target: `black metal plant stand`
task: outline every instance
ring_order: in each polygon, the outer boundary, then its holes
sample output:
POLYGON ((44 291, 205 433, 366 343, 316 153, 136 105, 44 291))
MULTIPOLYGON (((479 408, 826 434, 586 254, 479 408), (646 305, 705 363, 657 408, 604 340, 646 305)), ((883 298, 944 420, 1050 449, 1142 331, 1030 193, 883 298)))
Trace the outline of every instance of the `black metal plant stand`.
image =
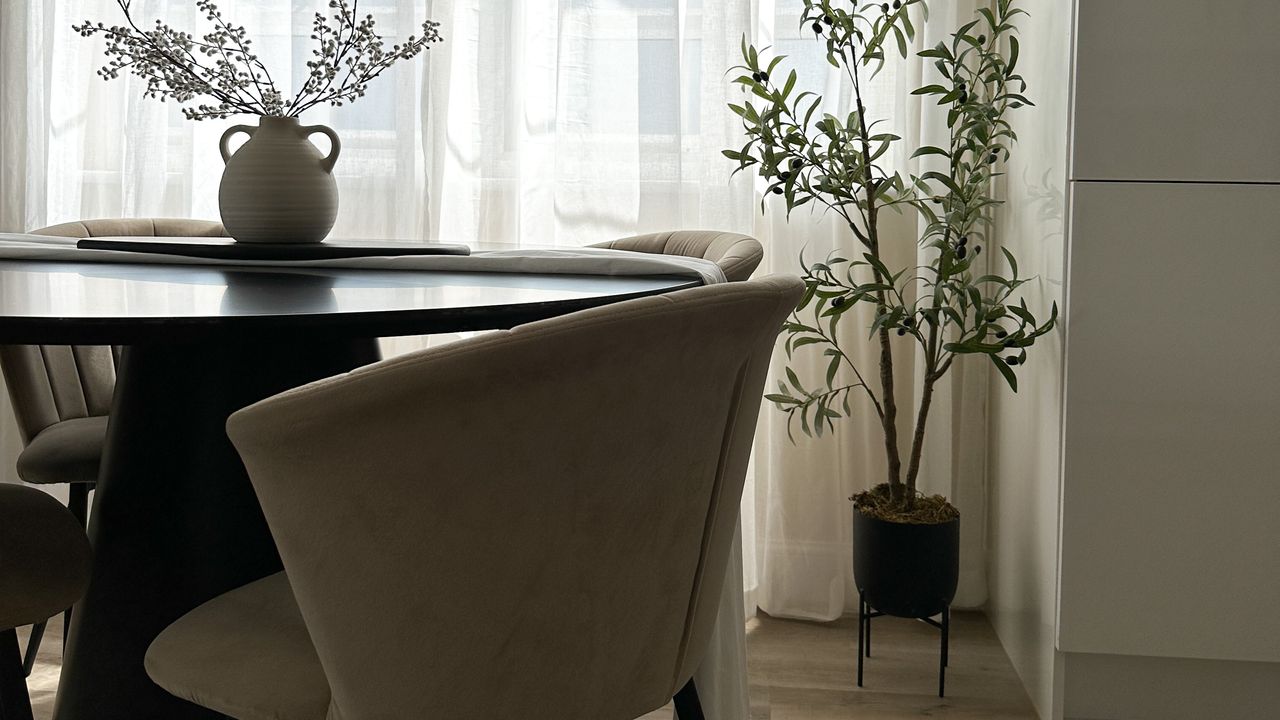
MULTIPOLYGON (((865 601, 862 591, 859 589, 859 621, 857 675, 857 687, 863 687, 863 665, 864 657, 871 657, 871 619, 887 614, 875 610, 865 601)), ((948 603, 941 613, 941 621, 930 618, 917 618, 941 631, 941 644, 938 693, 939 697, 944 697, 946 668, 948 664, 950 608, 948 603)))

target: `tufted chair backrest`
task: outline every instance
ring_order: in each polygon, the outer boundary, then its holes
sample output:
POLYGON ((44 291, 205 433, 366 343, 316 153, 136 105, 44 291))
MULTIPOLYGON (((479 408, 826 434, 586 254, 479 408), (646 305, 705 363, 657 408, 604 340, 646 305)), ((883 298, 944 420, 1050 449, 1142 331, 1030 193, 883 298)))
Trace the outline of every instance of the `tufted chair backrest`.
POLYGON ((104 415, 109 413, 116 375, 116 355, 112 347, 52 345, 38 346, 9 345, 0 347, 0 366, 14 409, 23 443, 27 443, 42 430, 63 420, 104 415))
POLYGON ((672 231, 633 236, 597 244, 593 247, 700 258, 714 262, 720 267, 728 281, 734 282, 747 280, 759 265, 763 257, 763 249, 758 240, 748 236, 732 232, 697 230, 693 231, 672 231))
POLYGON ((175 218, 108 218, 68 222, 32 231, 36 235, 78 238, 103 237, 229 237, 221 223, 215 221, 175 218))

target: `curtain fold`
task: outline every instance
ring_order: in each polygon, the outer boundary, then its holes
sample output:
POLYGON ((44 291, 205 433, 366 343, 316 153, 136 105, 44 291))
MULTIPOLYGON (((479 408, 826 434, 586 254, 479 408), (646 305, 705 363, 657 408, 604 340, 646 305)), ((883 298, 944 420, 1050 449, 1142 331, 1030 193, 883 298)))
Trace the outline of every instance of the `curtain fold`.
MULTIPOLYGON (((735 175, 720 150, 742 145, 741 126, 724 105, 741 97, 725 70, 738 62, 742 36, 789 56, 803 88, 822 92, 832 112, 848 112, 851 90, 799 22, 799 0, 363 0, 385 35, 406 36, 426 16, 441 21, 445 40, 423 61, 398 67, 371 85, 369 95, 350 107, 317 109, 304 120, 337 128, 345 144, 336 171, 342 203, 335 236, 548 246, 576 246, 641 232, 678 228, 718 228, 756 235, 767 247, 763 272, 798 272, 800 251, 812 259, 836 249, 854 251, 854 238, 833 219, 801 210, 788 222, 776 201, 760 215, 760 185, 748 174, 735 175)), ((238 120, 185 122, 174 106, 142 98, 143 82, 130 78, 104 83, 93 74, 103 60, 101 42, 78 37, 69 26, 86 19, 118 22, 113 2, 30 0, 0 3, 0 229, 16 231, 73 219, 109 216, 217 217, 216 194, 222 163, 215 146, 222 129, 238 120)), ((784 418, 769 406, 762 413, 743 519, 746 608, 780 616, 829 620, 856 608, 851 566, 849 494, 879 482, 884 473, 879 429, 869 410, 839 424, 833 438, 788 440, 784 418)), ((962 511, 962 576, 957 605, 974 606, 985 601, 985 365, 959 363, 937 390, 921 486, 950 496, 962 511)), ((300 82, 310 50, 310 21, 325 0, 224 0, 218 4, 229 19, 246 26, 282 85, 300 82)), ((905 139, 893 163, 907 171, 909 148, 945 137, 945 126, 909 92, 934 70, 913 58, 890 62, 871 84, 866 101, 871 114, 887 118, 905 139)), ((980 5, 979 0, 936 3, 916 45, 931 45, 980 5)), ((199 27, 189 0, 135 0, 141 21, 199 27)), ((916 258, 917 221, 905 215, 890 218, 892 262, 908 264, 916 258)), ((10 410, 0 407, 1 472, 10 478, 16 444, 10 410)), ((896 355, 902 379, 918 375, 917 361, 903 342, 896 355)), ((914 408, 916 382, 900 381, 900 406, 914 408)), ((864 367, 874 367, 874 347, 862 342, 854 353, 864 367)), ((391 354, 423 346, 422 338, 388 342, 391 354)), ((820 378, 817 360, 805 366, 820 378)))

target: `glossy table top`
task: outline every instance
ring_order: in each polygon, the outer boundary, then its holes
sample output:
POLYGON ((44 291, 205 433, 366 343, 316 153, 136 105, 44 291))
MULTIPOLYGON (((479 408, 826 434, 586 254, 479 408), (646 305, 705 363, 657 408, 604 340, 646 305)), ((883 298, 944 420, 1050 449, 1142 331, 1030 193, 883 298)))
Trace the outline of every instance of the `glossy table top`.
POLYGON ((697 286, 699 281, 681 277, 542 275, 511 273, 468 273, 332 268, 227 267, 223 266, 0 261, 0 343, 115 344, 209 339, 217 334, 293 331, 348 337, 406 335, 504 327, 622 300, 697 286))

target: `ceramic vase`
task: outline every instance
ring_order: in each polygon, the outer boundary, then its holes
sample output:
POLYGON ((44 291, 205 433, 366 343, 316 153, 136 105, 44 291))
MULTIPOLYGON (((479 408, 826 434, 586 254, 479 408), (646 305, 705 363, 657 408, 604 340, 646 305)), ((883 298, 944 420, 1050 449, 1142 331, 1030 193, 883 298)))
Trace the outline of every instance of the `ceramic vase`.
POLYGON ((332 172, 341 150, 340 140, 332 129, 322 125, 302 126, 297 118, 262 116, 257 126, 235 125, 221 136, 220 150, 225 166, 219 189, 219 207, 224 227, 237 242, 283 244, 318 243, 324 240, 335 223, 339 204, 337 186, 332 172), (326 157, 309 139, 315 132, 327 135, 331 142, 331 151, 326 157), (232 153, 228 143, 236 133, 246 133, 250 139, 232 153))

